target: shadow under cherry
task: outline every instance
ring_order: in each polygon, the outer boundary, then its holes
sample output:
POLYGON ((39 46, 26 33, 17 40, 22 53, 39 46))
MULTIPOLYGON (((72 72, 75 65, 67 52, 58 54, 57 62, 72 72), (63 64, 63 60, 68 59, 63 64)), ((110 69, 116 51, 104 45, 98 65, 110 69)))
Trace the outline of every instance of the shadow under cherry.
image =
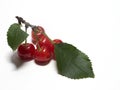
POLYGON ((16 69, 17 69, 21 68, 24 64, 25 62, 20 59, 17 54, 17 52, 14 52, 11 56, 11 63, 14 64, 16 69))

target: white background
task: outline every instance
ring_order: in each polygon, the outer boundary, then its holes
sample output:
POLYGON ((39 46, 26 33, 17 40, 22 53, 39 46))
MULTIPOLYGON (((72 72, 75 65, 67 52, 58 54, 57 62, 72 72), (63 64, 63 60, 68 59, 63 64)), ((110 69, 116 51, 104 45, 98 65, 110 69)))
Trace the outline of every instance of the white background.
MULTIPOLYGON (((0 90, 120 90, 120 52, 120 0, 63 0, 0 0, 0 90), (40 25, 44 27, 47 33, 51 39, 58 38, 62 39, 65 42, 71 43, 79 49, 86 53, 90 58, 92 62, 95 75, 94 79, 89 78, 85 79, 73 80, 62 76, 58 74, 55 65, 55 61, 51 61, 49 65, 45 66, 40 66, 36 65, 33 61, 26 63, 17 69, 15 65, 12 61, 17 62, 17 58, 14 57, 14 53, 8 45, 7 40, 6 34, 10 24, 17 22, 15 18, 16 15, 20 16, 29 22, 35 25, 40 25)), ((29 39, 30 41, 30 36, 29 39)))

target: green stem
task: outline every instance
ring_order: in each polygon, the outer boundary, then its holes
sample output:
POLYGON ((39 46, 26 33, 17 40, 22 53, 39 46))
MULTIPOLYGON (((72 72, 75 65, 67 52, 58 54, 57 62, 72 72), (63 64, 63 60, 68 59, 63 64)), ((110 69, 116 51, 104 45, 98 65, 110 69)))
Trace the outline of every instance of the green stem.
POLYGON ((51 37, 50 39, 46 33, 43 34, 50 40, 53 45, 54 43, 51 39, 51 37))
POLYGON ((36 41, 40 40, 39 39, 37 36, 37 33, 38 31, 36 26, 35 26, 31 29, 33 30, 36 41))
MULTIPOLYGON (((29 27, 25 25, 25 31, 27 34, 27 28, 29 27)), ((27 44, 27 37, 25 40, 25 44, 27 44)))

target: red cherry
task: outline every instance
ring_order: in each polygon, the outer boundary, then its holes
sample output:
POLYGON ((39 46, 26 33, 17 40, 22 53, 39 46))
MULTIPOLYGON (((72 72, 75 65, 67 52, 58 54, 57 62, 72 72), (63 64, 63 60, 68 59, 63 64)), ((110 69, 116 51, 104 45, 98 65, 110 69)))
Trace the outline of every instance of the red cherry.
MULTIPOLYGON (((54 44, 58 44, 62 43, 62 40, 58 39, 54 39, 53 42, 54 44)), ((53 59, 56 60, 55 55, 54 48, 53 51, 53 59)))
POLYGON ((62 42, 62 40, 58 39, 54 39, 53 42, 55 44, 63 43, 62 42))
POLYGON ((41 36, 41 37, 37 44, 36 43, 37 48, 39 45, 40 47, 44 46, 48 48, 51 53, 52 53, 54 49, 54 45, 53 44, 49 38, 46 36, 45 35, 41 36))
POLYGON ((43 46, 39 48, 41 49, 40 50, 38 49, 35 50, 35 63, 41 65, 45 65, 49 63, 51 59, 51 54, 47 47, 43 46))
POLYGON ((19 46, 17 51, 18 55, 21 59, 21 60, 25 61, 29 61, 33 59, 34 58, 35 48, 33 45, 33 44, 28 43, 24 44, 26 43, 22 44, 19 46))
POLYGON ((31 33, 32 41, 35 45, 36 43, 39 39, 40 39, 44 32, 45 32, 43 27, 39 26, 38 26, 34 28, 33 29, 31 33))

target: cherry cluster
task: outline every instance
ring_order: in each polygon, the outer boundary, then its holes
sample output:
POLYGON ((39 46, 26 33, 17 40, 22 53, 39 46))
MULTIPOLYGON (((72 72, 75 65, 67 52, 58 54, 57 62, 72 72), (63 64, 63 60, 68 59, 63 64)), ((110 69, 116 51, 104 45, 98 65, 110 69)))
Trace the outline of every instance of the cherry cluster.
MULTIPOLYGON (((44 28, 40 26, 36 26, 32 27, 31 35, 32 43, 27 43, 27 42, 20 44, 17 50, 17 53, 21 60, 24 61, 29 61, 34 60, 36 64, 41 65, 47 65, 52 59, 55 60, 55 58, 54 45, 57 44, 61 43, 63 42, 59 39, 56 39, 52 40, 49 38, 45 32, 44 28)), ((26 23, 24 24, 28 24, 30 23, 26 23)), ((19 21, 20 23, 20 20, 19 21)))

